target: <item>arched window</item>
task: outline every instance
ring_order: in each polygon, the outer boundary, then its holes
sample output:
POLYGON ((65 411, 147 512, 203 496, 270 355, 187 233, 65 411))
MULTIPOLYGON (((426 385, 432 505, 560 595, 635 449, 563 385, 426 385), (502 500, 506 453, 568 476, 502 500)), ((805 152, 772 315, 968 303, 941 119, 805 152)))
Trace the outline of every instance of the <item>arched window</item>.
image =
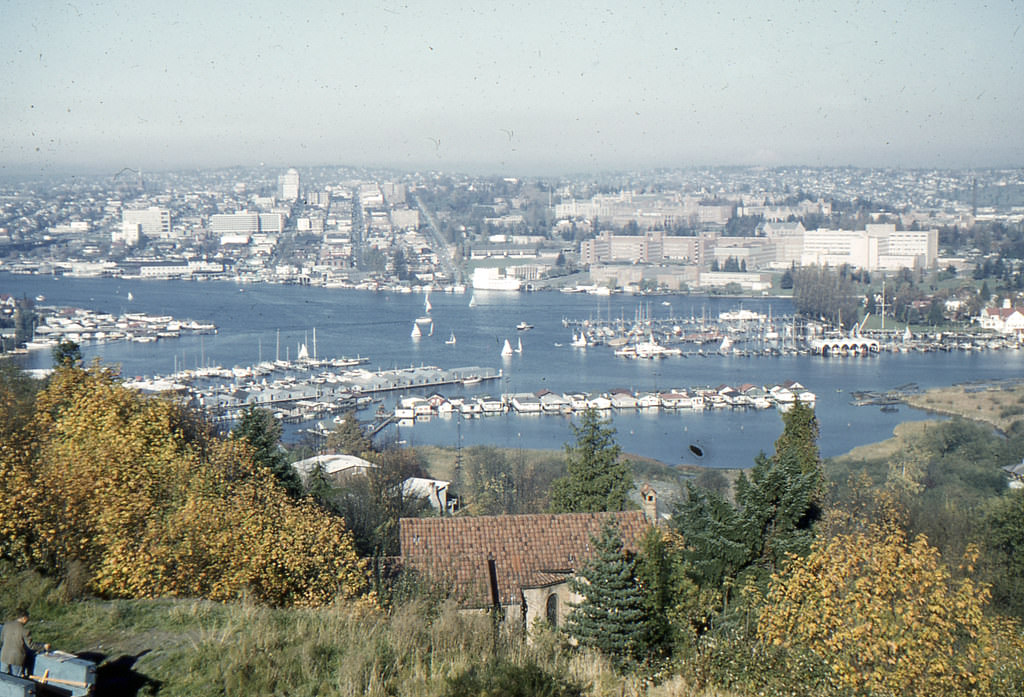
POLYGON ((558 624, 558 597, 556 594, 552 594, 547 597, 545 613, 547 620, 552 627, 557 628, 558 624))

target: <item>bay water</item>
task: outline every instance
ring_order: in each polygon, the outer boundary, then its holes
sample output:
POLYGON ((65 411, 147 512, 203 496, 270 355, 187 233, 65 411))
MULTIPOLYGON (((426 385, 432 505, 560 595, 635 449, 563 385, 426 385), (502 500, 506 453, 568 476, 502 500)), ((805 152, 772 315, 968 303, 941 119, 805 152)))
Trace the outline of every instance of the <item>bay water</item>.
MULTIPOLYGON (((850 403, 852 390, 888 390, 911 382, 926 388, 970 381, 992 381, 1022 376, 1024 350, 882 354, 860 357, 710 355, 649 361, 616 357, 609 347, 571 348, 572 332, 562 320, 632 318, 640 311, 654 318, 717 317, 719 312, 741 308, 777 316, 793 312, 788 299, 688 296, 593 296, 584 294, 479 292, 429 294, 434 334, 415 339, 410 336, 416 319, 425 314, 424 294, 224 282, 148 281, 108 278, 61 278, 0 273, 0 294, 45 298, 41 305, 71 306, 116 314, 135 312, 216 323, 217 334, 191 335, 145 344, 126 342, 81 345, 84 357, 118 365, 124 377, 166 375, 178 369, 207 365, 248 366, 263 360, 294 359, 304 343, 320 357, 368 357, 370 370, 432 365, 444 368, 479 366, 502 370, 501 379, 472 386, 451 386, 437 390, 448 396, 518 392, 603 392, 611 389, 662 390, 699 385, 777 384, 792 378, 816 394, 822 455, 830 456, 889 437, 898 422, 935 417, 902 405, 896 413, 850 403), (523 351, 505 359, 499 353, 506 338, 514 347, 521 340, 523 351), (529 331, 515 330, 520 321, 535 326, 529 331)), ((623 451, 654 458, 670 465, 693 464, 715 467, 748 467, 759 451, 770 451, 783 426, 778 412, 726 409, 701 412, 612 412, 612 424, 623 451)), ((445 446, 486 444, 507 448, 559 448, 573 440, 570 416, 513 414, 475 419, 437 418, 389 434, 411 445, 432 444, 445 446)), ((47 368, 52 364, 50 352, 34 352, 20 358, 24 368, 47 368)), ((289 439, 300 437, 291 427, 289 439)))

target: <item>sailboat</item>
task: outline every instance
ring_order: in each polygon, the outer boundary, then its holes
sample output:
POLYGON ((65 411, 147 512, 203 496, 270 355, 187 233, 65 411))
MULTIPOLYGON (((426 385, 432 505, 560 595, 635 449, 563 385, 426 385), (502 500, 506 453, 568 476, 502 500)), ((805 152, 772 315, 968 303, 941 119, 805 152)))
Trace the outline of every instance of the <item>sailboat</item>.
POLYGON ((429 292, 428 292, 425 298, 425 312, 429 314, 431 312, 432 308, 429 297, 429 292))
POLYGON ((433 336, 434 330, 434 324, 432 323, 428 326, 430 327, 429 329, 428 336, 433 336))
POLYGON ((127 300, 130 302, 134 300, 134 297, 132 292, 130 290, 127 295, 127 300))
POLYGON ((472 295, 467 306, 471 307, 471 308, 476 306, 475 295, 476 294, 472 295))
POLYGON ((515 349, 515 353, 520 354, 521 354, 523 349, 522 345, 521 338, 520 338, 517 343, 517 348, 515 349))
POLYGON ((508 357, 512 356, 514 352, 508 340, 506 339, 503 346, 501 350, 501 357, 508 357))
POLYGON ((411 333, 411 337, 414 339, 419 339, 422 335, 419 324, 414 323, 414 326, 411 333))
POLYGON ((450 345, 455 345, 456 343, 456 337, 454 333, 455 332, 452 332, 449 338, 445 340, 445 344, 450 345))
POLYGON ((573 337, 571 344, 574 348, 584 348, 587 346, 587 342, 584 332, 579 332, 581 333, 577 336, 574 332, 573 337))

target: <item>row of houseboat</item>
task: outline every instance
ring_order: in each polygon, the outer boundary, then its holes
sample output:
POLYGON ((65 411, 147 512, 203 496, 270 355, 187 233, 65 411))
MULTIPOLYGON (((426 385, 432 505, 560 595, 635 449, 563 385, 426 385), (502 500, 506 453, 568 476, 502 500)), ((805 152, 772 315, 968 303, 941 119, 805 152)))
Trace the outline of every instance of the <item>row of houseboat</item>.
POLYGON ((557 393, 547 390, 535 392, 509 393, 498 396, 474 396, 447 397, 438 392, 425 397, 409 396, 401 399, 390 416, 404 421, 427 417, 458 415, 470 417, 511 413, 522 414, 573 414, 592 409, 603 412, 614 410, 683 410, 700 411, 719 408, 742 408, 765 409, 775 407, 786 409, 797 401, 814 406, 817 396, 796 381, 787 381, 779 385, 763 386, 746 384, 735 387, 727 385, 683 388, 660 392, 635 392, 625 389, 616 389, 596 394, 574 393, 557 393))

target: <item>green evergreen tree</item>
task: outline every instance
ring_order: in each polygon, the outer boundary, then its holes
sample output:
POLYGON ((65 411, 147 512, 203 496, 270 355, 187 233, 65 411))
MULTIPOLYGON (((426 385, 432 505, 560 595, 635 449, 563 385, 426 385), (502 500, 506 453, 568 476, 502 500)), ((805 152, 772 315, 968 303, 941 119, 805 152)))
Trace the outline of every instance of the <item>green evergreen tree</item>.
POLYGON ((763 586, 788 554, 805 554, 813 540, 813 525, 820 517, 823 476, 817 443, 818 425, 813 409, 798 402, 783 417, 785 428, 776 443, 776 453, 770 458, 760 454, 750 472, 741 472, 735 483, 735 505, 718 494, 688 485, 686 501, 678 505, 672 524, 685 540, 684 560, 688 576, 701 588, 719 590, 724 609, 728 609, 731 590, 751 580, 763 586))
POLYGON ((279 442, 283 432, 281 425, 270 410, 250 405, 245 408, 240 419, 231 432, 232 437, 245 439, 254 449, 254 461, 272 472, 292 497, 299 497, 302 493, 302 484, 279 442))
POLYGON ((345 413, 341 421, 336 424, 327 437, 326 446, 328 451, 338 453, 363 457, 374 449, 371 441, 363 432, 353 410, 345 413))
POLYGON ((63 340, 53 347, 52 351, 52 355, 55 365, 63 367, 80 367, 82 363, 82 356, 80 347, 76 342, 68 340, 63 340))
POLYGON ((635 575, 642 594, 645 619, 642 637, 642 646, 649 655, 665 657, 671 653, 673 640, 669 613, 673 605, 673 580, 672 558, 662 533, 656 526, 650 526, 641 543, 641 549, 636 561, 635 575))
POLYGON ((814 409, 808 404, 798 400, 782 417, 784 427, 783 432, 774 444, 775 451, 774 462, 779 463, 793 459, 803 473, 815 473, 819 478, 823 478, 821 458, 817 442, 820 430, 814 409))
POLYGON ((620 532, 614 521, 609 521, 603 528, 598 537, 591 540, 595 555, 570 582, 570 589, 584 598, 573 608, 566 621, 566 632, 583 646, 592 647, 609 657, 617 669, 624 670, 633 664, 642 652, 646 626, 643 594, 637 582, 634 571, 635 562, 625 553, 620 532))
POLYGON ((589 409, 584 412, 580 426, 572 425, 576 440, 574 445, 566 444, 567 475, 552 482, 550 498, 553 512, 587 512, 620 511, 626 508, 627 494, 632 485, 631 474, 626 464, 620 461, 621 450, 614 440, 615 429, 609 427, 610 421, 602 421, 596 409, 589 409))

